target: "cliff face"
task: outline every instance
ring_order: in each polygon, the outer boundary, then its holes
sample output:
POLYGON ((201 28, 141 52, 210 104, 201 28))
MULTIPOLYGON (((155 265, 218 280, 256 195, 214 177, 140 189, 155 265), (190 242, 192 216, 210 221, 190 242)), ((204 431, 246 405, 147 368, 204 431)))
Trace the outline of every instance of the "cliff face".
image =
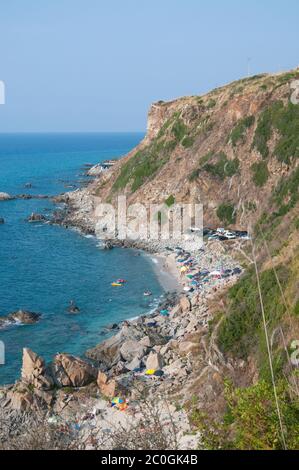
POLYGON ((290 100, 292 93, 291 84, 299 75, 299 70, 277 75, 263 75, 247 78, 212 91, 204 96, 185 97, 169 102, 159 102, 152 105, 149 112, 147 134, 142 143, 92 186, 92 193, 102 200, 112 200, 119 194, 125 193, 131 202, 163 202, 171 196, 178 202, 202 202, 204 206, 204 225, 228 225, 246 228, 249 223, 255 224, 266 211, 276 210, 291 197, 288 190, 284 196, 285 201, 275 202, 274 197, 282 182, 291 179, 298 166, 299 105, 293 105, 290 100))

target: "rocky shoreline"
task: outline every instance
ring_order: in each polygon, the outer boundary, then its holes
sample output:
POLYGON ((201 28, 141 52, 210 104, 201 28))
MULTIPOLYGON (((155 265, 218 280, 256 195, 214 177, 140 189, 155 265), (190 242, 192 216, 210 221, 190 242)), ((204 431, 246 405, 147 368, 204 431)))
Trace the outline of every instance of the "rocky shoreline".
MULTIPOLYGON (((161 409, 158 414, 168 422, 175 420, 178 436, 177 448, 196 448, 199 436, 193 436, 185 407, 192 398, 195 386, 204 410, 215 409, 215 397, 223 393, 220 374, 220 368, 228 374, 237 371, 241 364, 231 364, 225 360, 209 334, 209 323, 214 320, 211 305, 229 286, 234 284, 243 271, 230 254, 229 246, 214 240, 201 247, 195 246, 191 251, 189 245, 179 247, 160 241, 149 242, 145 241, 111 241, 111 245, 141 249, 153 256, 159 262, 155 269, 163 270, 175 292, 167 294, 155 311, 130 321, 126 321, 111 329, 112 336, 86 352, 84 360, 67 354, 57 354, 51 363, 47 365, 32 351, 24 349, 21 379, 13 385, 1 388, 0 395, 1 419, 7 422, 22 420, 25 414, 32 416, 42 413, 45 422, 54 422, 67 427, 76 426, 77 436, 81 441, 88 434, 88 448, 96 448, 101 441, 100 448, 111 448, 115 429, 121 424, 126 427, 135 425, 143 418, 140 408, 144 399, 154 401, 161 409), (120 396, 123 408, 113 405, 113 400, 120 396), (172 412, 171 420, 165 411, 165 399, 172 412), (110 439, 102 431, 109 429, 110 439), (180 404, 178 412, 174 403, 180 404)), ((94 201, 87 188, 54 198, 56 203, 62 204, 61 209, 55 211, 51 222, 68 227, 75 227, 84 233, 95 234, 93 217, 94 201)), ((0 433, 0 441, 5 442, 5 436, 0 433)), ((14 432, 20 432, 21 426, 14 432)))

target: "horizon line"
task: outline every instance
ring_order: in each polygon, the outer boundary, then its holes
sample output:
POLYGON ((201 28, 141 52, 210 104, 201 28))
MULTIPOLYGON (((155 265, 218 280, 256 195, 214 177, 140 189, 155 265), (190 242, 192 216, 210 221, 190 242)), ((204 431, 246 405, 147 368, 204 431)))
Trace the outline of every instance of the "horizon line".
POLYGON ((7 131, 1 132, 0 130, 0 135, 15 134, 117 134, 142 133, 146 133, 146 130, 124 131, 71 131, 58 131, 54 130, 56 131, 7 131))

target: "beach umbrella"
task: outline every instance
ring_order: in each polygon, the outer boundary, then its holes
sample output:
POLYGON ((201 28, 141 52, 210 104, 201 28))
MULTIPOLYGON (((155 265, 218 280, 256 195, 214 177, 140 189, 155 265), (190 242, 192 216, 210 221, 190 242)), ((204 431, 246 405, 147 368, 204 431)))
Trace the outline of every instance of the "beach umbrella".
POLYGON ((168 310, 161 310, 160 313, 162 316, 168 316, 169 314, 168 310))
POLYGON ((118 404, 124 403, 124 400, 123 399, 119 397, 116 397, 112 399, 111 403, 115 405, 118 404))

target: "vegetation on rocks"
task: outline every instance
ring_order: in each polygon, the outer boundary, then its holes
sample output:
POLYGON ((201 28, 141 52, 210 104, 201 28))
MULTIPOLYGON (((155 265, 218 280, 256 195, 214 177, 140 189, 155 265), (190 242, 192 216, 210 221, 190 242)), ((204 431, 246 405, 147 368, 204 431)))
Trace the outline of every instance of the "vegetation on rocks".
POLYGON ((122 167, 119 175, 114 183, 113 188, 116 191, 125 188, 131 182, 131 190, 134 192, 148 179, 154 176, 154 175, 169 159, 172 151, 176 145, 175 141, 157 140, 144 149, 137 152, 134 157, 127 161, 122 167))
POLYGON ((233 160, 229 160, 224 152, 221 152, 215 156, 215 163, 205 163, 202 168, 205 172, 206 171, 212 175, 220 178, 221 179, 235 175, 238 172, 240 163, 237 157, 233 160))
POLYGON ((279 133, 279 138, 274 150, 274 154, 279 161, 289 164, 293 158, 299 158, 299 105, 295 105, 290 102, 286 105, 281 101, 276 101, 266 108, 261 114, 259 118, 257 127, 254 138, 253 145, 259 152, 263 158, 267 158, 270 152, 268 143, 273 134, 274 130, 279 133))
MULTIPOLYGON (((218 337, 219 344, 223 352, 235 354, 237 357, 246 358, 253 347, 263 348, 264 342, 262 338, 262 318, 260 301, 256 277, 254 271, 250 270, 242 279, 229 290, 228 298, 229 304, 229 314, 225 316, 219 328, 218 337)), ((274 327, 281 318, 286 310, 281 301, 281 293, 273 270, 263 271, 260 276, 261 290, 263 294, 264 306, 267 321, 270 329, 274 327)), ((282 266, 277 271, 278 277, 283 287, 287 285, 289 274, 288 269, 282 266)), ((262 360, 268 361, 261 348, 262 360)))
POLYGON ((282 178, 277 186, 274 191, 273 196, 273 200, 279 209, 275 212, 274 216, 280 216, 284 215, 290 211, 291 209, 295 207, 299 200, 299 167, 297 167, 290 175, 288 178, 282 178))
POLYGON ((223 222, 228 225, 235 223, 236 219, 236 212, 235 208, 232 204, 228 203, 223 203, 218 207, 217 211, 217 215, 219 219, 223 222))
POLYGON ((267 181, 269 177, 269 173, 267 163, 264 161, 260 161, 262 162, 257 162, 252 165, 251 169, 253 173, 253 181, 256 186, 260 187, 264 186, 267 181))
POLYGON ((253 116, 247 116, 239 121, 235 127, 233 129, 230 134, 229 139, 233 146, 236 146, 238 142, 244 143, 246 135, 247 130, 253 125, 255 121, 255 117, 253 116))
MULTIPOLYGON (((264 381, 259 381, 258 383, 247 388, 234 388, 230 382, 226 383, 225 395, 227 406, 227 411, 221 423, 216 422, 206 415, 193 410, 193 420, 201 432, 202 438, 201 447, 205 449, 220 449, 227 450, 231 449, 246 450, 279 450, 284 449, 284 444, 280 429, 280 425, 277 413, 275 398, 272 385, 264 381)), ((288 449, 298 449, 299 443, 299 428, 298 424, 299 408, 298 403, 290 395, 287 381, 281 379, 277 385, 277 393, 283 418, 284 433, 288 449)))

